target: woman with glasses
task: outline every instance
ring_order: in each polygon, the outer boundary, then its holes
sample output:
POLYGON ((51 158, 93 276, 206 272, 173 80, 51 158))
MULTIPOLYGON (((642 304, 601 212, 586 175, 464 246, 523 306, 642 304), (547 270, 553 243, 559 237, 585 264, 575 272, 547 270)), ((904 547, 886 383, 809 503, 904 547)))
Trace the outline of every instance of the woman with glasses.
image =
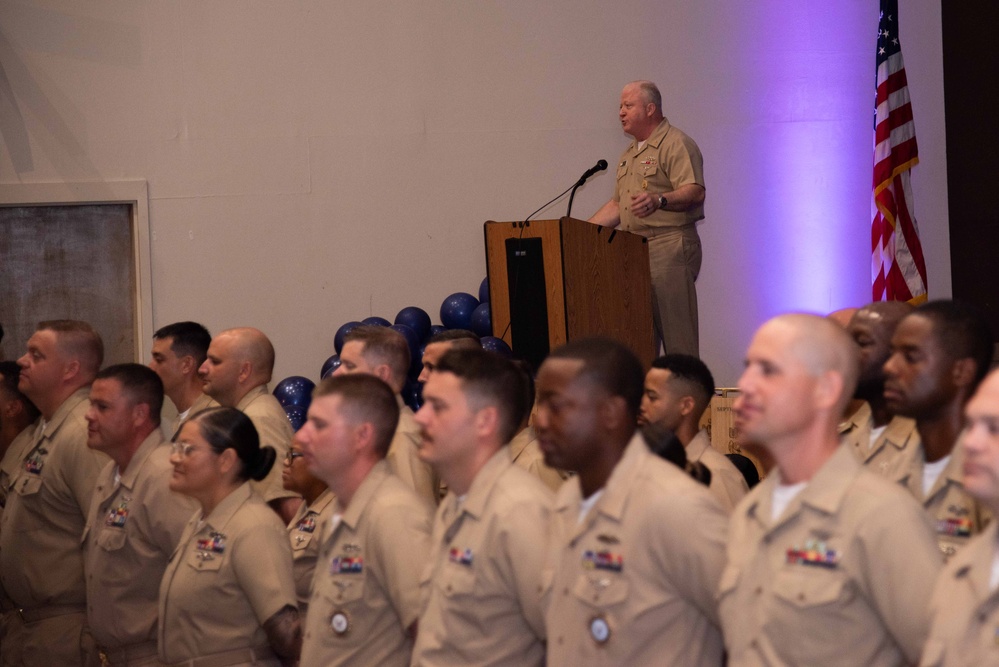
POLYGON ((300 614, 304 620, 311 592, 314 569, 323 535, 329 533, 335 497, 323 481, 313 476, 302 459, 301 446, 294 440, 284 460, 282 475, 283 488, 300 494, 304 501, 287 527, 293 556, 293 571, 300 614))
POLYGON ((201 506, 188 524, 161 582, 159 605, 159 658, 166 665, 200 663, 219 665, 291 665, 299 656, 301 636, 288 538, 279 516, 250 488, 249 480, 263 480, 276 460, 274 448, 261 448, 255 426, 242 412, 232 408, 214 408, 200 412, 183 425, 173 446, 170 489, 194 498, 201 506))

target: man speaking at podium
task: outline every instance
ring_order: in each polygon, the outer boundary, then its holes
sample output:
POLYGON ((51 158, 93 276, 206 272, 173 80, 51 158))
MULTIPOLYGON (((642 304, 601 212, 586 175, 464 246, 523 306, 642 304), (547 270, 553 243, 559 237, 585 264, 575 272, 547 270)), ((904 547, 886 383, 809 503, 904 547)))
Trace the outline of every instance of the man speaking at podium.
POLYGON ((701 264, 701 246, 695 223, 704 218, 703 207, 705 192, 702 155, 695 142, 666 119, 662 111, 661 95, 656 85, 649 81, 636 81, 626 85, 622 91, 619 114, 623 129, 636 140, 624 152, 617 166, 614 196, 592 216, 589 221, 607 227, 618 227, 649 239, 649 253, 654 302, 654 325, 667 353, 681 353, 699 356, 698 335, 698 316, 695 283, 701 264))

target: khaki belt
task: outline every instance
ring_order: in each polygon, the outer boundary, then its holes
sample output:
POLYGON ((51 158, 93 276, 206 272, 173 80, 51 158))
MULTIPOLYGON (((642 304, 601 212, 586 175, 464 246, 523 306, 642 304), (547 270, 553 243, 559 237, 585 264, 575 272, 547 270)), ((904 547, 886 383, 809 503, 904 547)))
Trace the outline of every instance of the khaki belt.
POLYGON ((101 647, 99 650, 99 655, 102 667, 109 667, 115 665, 124 665, 131 661, 153 656, 157 654, 157 644, 154 640, 142 643, 132 644, 112 649, 101 647))
POLYGON ((84 605, 52 605, 31 609, 15 609, 24 623, 28 624, 59 616, 74 614, 85 614, 86 612, 84 605))
POLYGON ((176 663, 169 663, 165 667, 227 667, 238 664, 277 659, 276 655, 268 646, 252 649, 241 649, 214 654, 176 663))

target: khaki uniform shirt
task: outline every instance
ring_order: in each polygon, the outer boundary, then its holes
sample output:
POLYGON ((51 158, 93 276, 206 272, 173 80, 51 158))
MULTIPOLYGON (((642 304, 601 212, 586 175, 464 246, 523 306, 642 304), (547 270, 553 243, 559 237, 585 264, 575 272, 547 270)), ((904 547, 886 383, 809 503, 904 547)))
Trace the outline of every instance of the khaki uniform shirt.
POLYGON ((241 649, 270 647, 262 625, 286 606, 296 607, 291 551, 285 527, 275 512, 245 483, 222 500, 202 523, 200 510, 190 519, 166 570, 160 587, 158 641, 160 661, 170 663, 241 649))
POLYGON ((861 463, 873 471, 883 476, 891 478, 898 474, 899 467, 907 465, 914 455, 922 456, 921 443, 914 419, 898 416, 894 417, 872 445, 871 440, 871 433, 873 429, 873 418, 869 404, 865 402, 857 412, 840 424, 841 441, 852 449, 861 463))
POLYGON ((432 561, 424 578, 422 610, 412 665, 418 667, 465 666, 469 665, 525 667, 543 664, 545 632, 541 602, 544 549, 550 525, 551 493, 535 477, 512 463, 506 448, 500 448, 479 471, 462 503, 452 491, 442 502, 435 516, 431 543, 432 561))
POLYGON ((293 570, 299 609, 302 614, 306 612, 311 592, 314 570, 324 532, 328 531, 330 521, 333 515, 335 495, 327 488, 310 506, 304 502, 300 505, 294 518, 288 523, 287 530, 293 555, 293 570))
POLYGON ((89 388, 82 388, 65 400, 46 424, 40 438, 36 438, 13 481, 0 527, 0 579, 9 598, 21 608, 31 609, 54 605, 79 605, 82 610, 86 597, 80 543, 98 474, 109 458, 86 447, 87 427, 85 414, 89 406, 89 388))
POLYGON ((268 474, 263 480, 250 482, 253 489, 267 502, 290 497, 298 497, 297 493, 284 489, 282 481, 282 469, 281 462, 288 452, 294 433, 286 413, 275 397, 269 393, 267 385, 260 385, 247 393, 239 402, 236 407, 250 418, 257 430, 261 447, 270 446, 276 450, 277 457, 274 464, 268 474))
POLYGON ((693 184, 704 186, 703 159, 700 150, 694 141, 664 118, 640 149, 636 140, 625 150, 618 164, 614 200, 619 202, 621 229, 629 231, 647 229, 651 227, 682 227, 691 225, 704 218, 703 204, 684 212, 676 212, 659 209, 643 219, 635 216, 630 211, 631 195, 645 191, 656 194, 667 194, 684 185, 693 184))
POLYGON ((413 645, 407 631, 418 616, 420 574, 428 562, 431 519, 430 508, 407 486, 390 472, 385 462, 379 462, 368 474, 346 508, 336 508, 339 512, 323 541, 321 556, 316 569, 313 594, 306 620, 302 657, 302 667, 353 665, 359 666, 404 667, 409 664, 413 645))
POLYGON ((421 441, 420 428, 415 420, 413 411, 405 405, 401 397, 396 397, 400 410, 399 422, 394 436, 391 442, 386 459, 392 472, 400 478, 433 508, 437 506, 440 496, 440 480, 432 468, 418 457, 418 449, 421 441))
POLYGON ((0 462, 0 517, 6 504, 9 491, 13 480, 17 475, 29 450, 33 447, 37 426, 37 422, 23 429, 9 445, 0 462))
POLYGON ((936 527, 938 546, 945 558, 949 559, 969 542, 971 537, 981 532, 991 519, 991 514, 965 490, 962 479, 963 449, 959 445, 954 447, 950 460, 927 495, 923 495, 923 477, 924 457, 922 447, 907 462, 907 466, 898 468, 895 479, 908 489, 913 496, 920 501, 936 527))
POLYGON ((927 608, 934 581, 942 565, 932 527, 918 504, 898 487, 862 467, 848 447, 840 447, 788 506, 780 518, 771 521, 772 494, 780 473, 771 474, 748 494, 732 515, 727 551, 728 561, 719 589, 719 608, 730 667, 812 665, 854 667, 896 666, 917 661, 929 622, 927 608))
POLYGON ((699 462, 706 466, 711 473, 711 478, 709 489, 719 501, 726 512, 730 513, 738 503, 748 492, 749 488, 744 476, 727 457, 712 446, 706 432, 701 429, 685 448, 686 455, 689 462, 699 462))
POLYGON ((550 602, 546 614, 548 636, 547 666, 554 667, 682 665, 686 667, 720 666, 723 652, 714 596, 724 563, 724 536, 728 525, 725 513, 711 493, 676 467, 654 456, 637 433, 630 441, 597 500, 580 523, 579 516, 583 499, 578 479, 569 480, 557 495, 552 534, 550 602))
POLYGON ((509 444, 510 455, 514 464, 526 470, 539 478, 553 492, 557 491, 568 475, 545 464, 536 434, 533 428, 529 426, 516 435, 509 444))
POLYGON ((920 665, 924 667, 982 667, 999 665, 999 588, 991 587, 991 576, 999 542, 995 522, 976 537, 949 562, 937 581, 930 607, 932 617, 928 639, 924 648, 920 665))
POLYGON ((184 423, 192 417, 202 411, 209 408, 220 407, 220 404, 206 394, 201 394, 183 415, 178 414, 172 422, 170 432, 165 436, 172 441, 176 440, 180 430, 184 423))
POLYGON ((112 461, 105 466, 98 479, 82 541, 84 552, 89 626, 101 647, 113 649, 156 640, 158 593, 163 573, 188 520, 197 507, 194 500, 168 490, 172 467, 169 462, 171 450, 163 441, 162 433, 158 428, 142 444, 116 482, 117 465, 112 461))

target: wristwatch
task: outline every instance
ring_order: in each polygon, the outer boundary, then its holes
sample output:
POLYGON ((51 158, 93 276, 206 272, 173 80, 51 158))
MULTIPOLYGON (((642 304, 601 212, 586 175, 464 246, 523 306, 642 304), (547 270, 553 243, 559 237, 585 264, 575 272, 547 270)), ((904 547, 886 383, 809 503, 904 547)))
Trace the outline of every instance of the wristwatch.
POLYGON ((658 204, 658 208, 661 209, 665 209, 668 203, 664 195, 660 195, 659 197, 658 204))

